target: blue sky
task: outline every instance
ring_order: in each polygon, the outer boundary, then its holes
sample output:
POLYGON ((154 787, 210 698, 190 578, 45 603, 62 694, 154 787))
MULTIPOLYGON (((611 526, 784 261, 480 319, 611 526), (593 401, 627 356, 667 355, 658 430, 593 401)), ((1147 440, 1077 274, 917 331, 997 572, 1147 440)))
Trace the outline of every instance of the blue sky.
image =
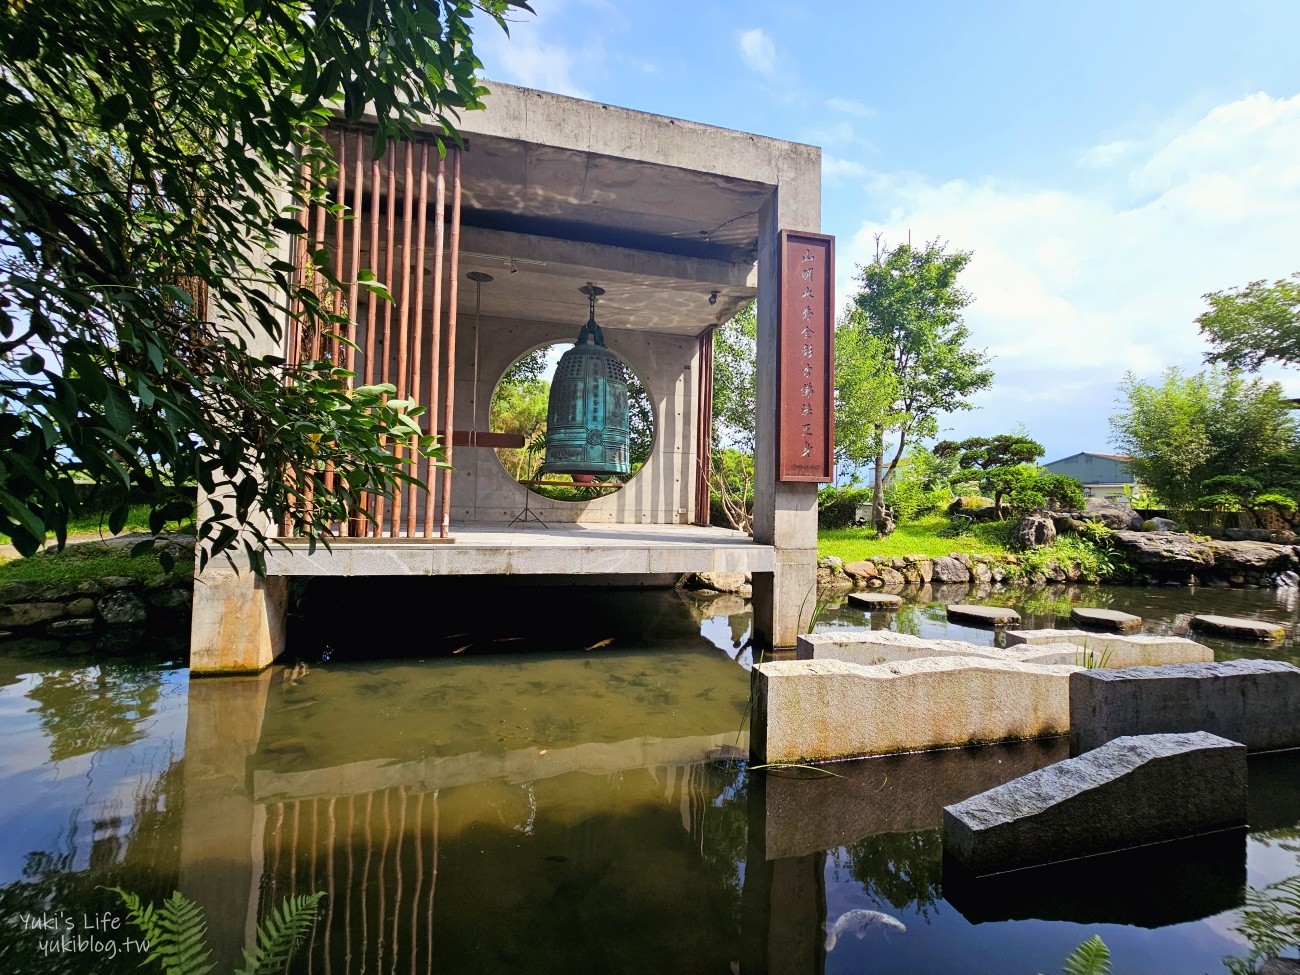
MULTIPOLYGON (((939 239, 974 255, 962 281, 976 299, 965 314, 975 345, 991 354, 995 385, 976 399, 978 410, 948 416, 942 437, 1004 433, 1020 423, 1047 448, 1047 461, 1082 450, 1111 451, 1107 419, 1116 407, 1116 386, 1126 369, 1154 380, 1167 365, 1197 371, 1205 348, 1194 324, 1205 293, 1300 271, 1300 2, 1098 2, 821 3, 535 0, 536 15, 519 14, 508 39, 490 25, 475 35, 487 78, 816 145, 823 149, 823 232, 837 236, 837 302, 852 294, 855 266, 872 258, 877 232, 890 243, 939 239)), ((1266 374, 1300 396, 1300 374, 1276 369, 1266 374)))

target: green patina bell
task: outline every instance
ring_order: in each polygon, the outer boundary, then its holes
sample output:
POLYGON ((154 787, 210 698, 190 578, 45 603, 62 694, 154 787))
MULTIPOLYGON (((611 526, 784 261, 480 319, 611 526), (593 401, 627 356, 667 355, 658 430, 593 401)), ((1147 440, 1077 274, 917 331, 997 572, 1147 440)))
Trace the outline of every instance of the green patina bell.
POLYGON ((589 318, 578 335, 575 345, 562 356, 556 368, 549 395, 545 453, 538 475, 559 474, 582 475, 625 475, 629 474, 630 424, 626 367, 606 346, 594 314, 596 298, 605 291, 589 283, 580 290, 589 298, 589 318))

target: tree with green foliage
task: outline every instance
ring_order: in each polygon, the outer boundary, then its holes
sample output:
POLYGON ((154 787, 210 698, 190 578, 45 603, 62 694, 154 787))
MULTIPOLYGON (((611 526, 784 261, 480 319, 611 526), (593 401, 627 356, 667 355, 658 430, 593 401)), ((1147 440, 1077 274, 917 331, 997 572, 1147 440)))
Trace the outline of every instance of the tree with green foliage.
POLYGON ((1206 355, 1206 361, 1239 370, 1254 371, 1269 361, 1292 367, 1300 366, 1300 271, 1290 276, 1270 283, 1263 280, 1254 281, 1240 288, 1210 293, 1203 296, 1211 307, 1195 319, 1202 334, 1210 343, 1213 350, 1206 355))
POLYGON ((993 437, 972 437, 959 442, 948 440, 937 442, 932 450, 936 457, 955 460, 960 476, 962 472, 981 471, 1021 464, 1032 464, 1045 454, 1045 449, 1041 444, 1023 435, 1014 433, 997 435, 993 437))
POLYGON ((752 454, 754 449, 756 401, 757 316, 755 303, 751 302, 730 320, 713 331, 713 439, 715 447, 733 447, 752 454))
POLYGON ((995 515, 1001 520, 1008 511, 1024 512, 1050 506, 1076 511, 1084 506, 1082 484, 1073 478, 1053 473, 1030 464, 1018 464, 984 470, 980 476, 981 487, 993 496, 995 515))
POLYGON ((970 251, 946 251, 946 245, 933 240, 917 249, 906 243, 881 253, 873 262, 858 269, 859 290, 852 300, 851 326, 882 342, 888 351, 891 375, 896 386, 896 395, 886 414, 875 462, 874 497, 877 514, 883 503, 884 487, 894 473, 911 440, 935 435, 942 414, 972 408, 969 397, 992 384, 993 375, 986 352, 968 348, 970 333, 961 316, 972 297, 958 283, 958 277, 971 259, 970 251), (885 464, 887 440, 893 457, 885 464))
MULTIPOLYGON (((197 482, 206 492, 227 498, 200 524, 201 562, 242 549, 256 570, 267 538, 251 515, 256 509, 315 540, 361 508, 362 493, 390 494, 411 475, 382 443, 385 436, 434 451, 403 404, 385 399, 389 388, 350 389, 351 378, 327 357, 299 364, 249 353, 252 338, 300 328, 347 336, 354 326, 332 299, 348 283, 334 280, 328 246, 308 256, 308 270, 277 256, 285 234, 302 234, 309 205, 331 206, 325 186, 333 169, 325 133, 332 120, 375 119, 374 156, 421 121, 432 121, 439 146, 456 141, 456 115, 483 105, 470 34, 477 15, 504 27, 516 0, 181 0, 7 3, 0 14, 0 500, 0 527, 26 555, 52 531, 61 545, 80 503, 73 484, 85 478, 120 496, 108 526, 121 527, 131 487, 155 497, 154 527, 170 514, 165 486, 197 482), (312 505, 297 502, 310 488, 312 505)), ((385 287, 367 272, 360 283, 381 298, 385 287)))
POLYGON ((1119 386, 1125 407, 1111 417, 1112 443, 1132 457, 1135 478, 1156 493, 1170 508, 1189 508, 1204 494, 1202 484, 1214 477, 1229 474, 1250 476, 1271 487, 1287 487, 1270 481, 1266 473, 1286 468, 1287 459, 1295 456, 1300 440, 1294 416, 1279 384, 1258 378, 1247 379, 1236 371, 1211 370, 1186 377, 1178 368, 1169 368, 1158 385, 1140 380, 1128 372, 1119 386))
POLYGON ((883 431, 897 421, 891 411, 900 397, 890 350, 884 340, 861 327, 861 316, 850 316, 836 329, 834 353, 835 363, 835 444, 836 474, 850 474, 875 460, 881 452, 883 431))

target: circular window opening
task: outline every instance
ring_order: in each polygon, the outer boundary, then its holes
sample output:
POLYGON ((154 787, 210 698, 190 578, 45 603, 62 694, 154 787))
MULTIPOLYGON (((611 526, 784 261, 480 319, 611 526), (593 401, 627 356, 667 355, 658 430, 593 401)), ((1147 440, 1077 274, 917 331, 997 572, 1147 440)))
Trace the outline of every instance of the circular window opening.
POLYGON ((516 359, 498 382, 490 404, 489 425, 490 432, 514 435, 520 438, 520 446, 495 448, 496 455, 508 475, 538 495, 561 501, 584 502, 616 492, 644 467, 654 442, 655 422, 653 406, 640 380, 623 359, 615 355, 627 386, 630 438, 628 455, 630 471, 627 475, 593 475, 540 472, 546 457, 547 414, 552 384, 560 357, 573 346, 573 342, 559 342, 536 349, 516 359))

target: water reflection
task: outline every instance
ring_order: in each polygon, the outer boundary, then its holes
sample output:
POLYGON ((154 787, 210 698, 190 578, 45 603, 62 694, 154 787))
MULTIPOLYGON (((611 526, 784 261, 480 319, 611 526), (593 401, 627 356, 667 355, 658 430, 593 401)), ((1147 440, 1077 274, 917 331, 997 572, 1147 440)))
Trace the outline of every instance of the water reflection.
MULTIPOLYGON (((257 922, 288 894, 326 890, 326 906, 294 972, 678 971, 683 972, 1053 972, 1077 943, 1098 932, 1113 949, 1115 971, 1223 972, 1222 957, 1245 950, 1234 930, 1246 883, 1260 887, 1300 872, 1300 768, 1294 755, 1251 758, 1251 834, 1214 847, 1169 849, 1170 861, 1118 856, 1090 865, 1094 873, 1034 871, 990 884, 966 884, 942 859, 941 808, 1066 755, 1062 739, 874 759, 836 766, 832 776, 785 769, 752 772, 746 766, 748 614, 666 593, 625 593, 570 631, 547 634, 523 613, 407 638, 421 645, 380 661, 348 627, 327 628, 295 648, 295 661, 255 678, 193 680, 161 660, 93 669, 26 662, 0 696, 0 971, 134 972, 138 958, 39 954, 36 939, 14 922, 26 911, 77 914, 116 907, 102 885, 122 884, 158 901, 176 886, 205 907, 220 969, 230 970, 257 922), (828 944, 826 925, 854 911, 874 911, 898 920, 859 925, 828 944), (484 650, 503 634, 528 645, 484 650), (453 654, 465 639, 467 632, 480 649, 453 654)), ((971 639, 936 607, 912 605, 895 622, 921 634, 971 639)), ((532 611, 546 600, 511 593, 508 605, 532 611)), ((849 625, 851 609, 825 625, 849 625)))

